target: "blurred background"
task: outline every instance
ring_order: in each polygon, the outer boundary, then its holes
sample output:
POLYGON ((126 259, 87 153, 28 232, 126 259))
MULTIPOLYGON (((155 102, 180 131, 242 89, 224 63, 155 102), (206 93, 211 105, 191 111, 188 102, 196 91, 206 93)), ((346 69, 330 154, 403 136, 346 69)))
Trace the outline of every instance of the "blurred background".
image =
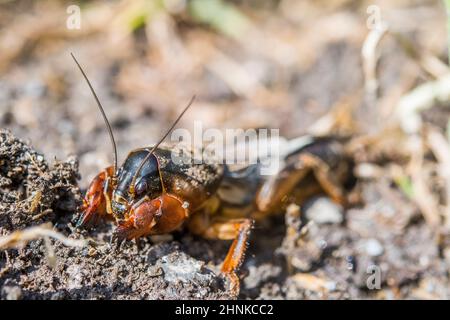
POLYGON ((68 53, 75 53, 93 83, 111 121, 118 143, 120 158, 124 159, 129 149, 155 143, 194 93, 198 96, 195 105, 182 120, 180 127, 191 128, 194 120, 202 120, 204 128, 280 128, 281 135, 291 138, 316 130, 316 122, 331 112, 349 110, 359 118, 355 123, 342 126, 345 130, 368 130, 368 126, 376 126, 376 118, 385 125, 400 97, 419 83, 438 77, 447 71, 445 8, 439 1, 357 1, 343 0, 321 1, 225 1, 221 0, 87 1, 74 2, 54 1, 0 1, 0 119, 2 127, 10 128, 17 135, 30 138, 35 146, 50 157, 64 158, 69 154, 76 154, 80 159, 83 184, 87 183, 98 170, 112 161, 107 133, 92 96, 68 53), (377 19, 388 25, 390 35, 385 37, 379 46, 379 100, 376 105, 367 103, 361 49, 373 23, 377 23, 377 19))
MULTIPOLYGON (((357 1, 353 0, 264 0, 206 0, 38 1, 0 0, 0 127, 9 129, 17 136, 31 140, 33 145, 50 159, 76 154, 80 161, 81 187, 85 188, 94 175, 112 162, 111 147, 103 121, 90 92, 70 56, 72 51, 84 68, 105 108, 117 140, 120 162, 131 149, 156 142, 195 93, 197 100, 178 126, 191 129, 195 119, 202 121, 204 128, 279 128, 282 136, 292 138, 305 134, 349 136, 353 139, 349 146, 357 165, 355 173, 362 182, 357 186, 362 190, 364 206, 347 211, 347 226, 335 232, 350 232, 340 237, 356 240, 349 246, 365 257, 371 257, 365 241, 374 238, 385 249, 382 261, 391 274, 390 291, 379 293, 380 297, 448 297, 446 269, 450 254, 444 245, 450 224, 449 119, 450 83, 448 63, 446 9, 444 1, 410 0, 357 1), (408 288, 402 291, 404 281, 408 288)), ((344 259, 352 253, 342 253, 343 271, 350 262, 344 259)))

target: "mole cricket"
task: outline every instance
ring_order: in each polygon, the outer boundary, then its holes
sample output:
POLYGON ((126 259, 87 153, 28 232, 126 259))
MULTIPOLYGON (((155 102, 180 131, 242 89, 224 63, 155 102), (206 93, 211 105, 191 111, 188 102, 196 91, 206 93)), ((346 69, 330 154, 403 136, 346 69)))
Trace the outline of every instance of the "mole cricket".
POLYGON ((239 293, 239 280, 237 272, 244 259, 250 233, 254 222, 280 212, 290 203, 302 204, 306 199, 321 192, 326 194, 335 202, 345 205, 346 201, 343 189, 343 185, 350 171, 350 162, 346 159, 343 145, 336 139, 326 138, 293 139, 288 143, 290 151, 284 154, 281 168, 276 175, 261 177, 257 171, 258 164, 238 171, 233 171, 224 163, 197 163, 192 162, 174 163, 171 153, 193 154, 192 151, 162 143, 194 101, 194 96, 162 138, 155 145, 132 150, 120 167, 117 162, 117 149, 113 133, 104 110, 87 76, 73 54, 71 54, 87 83, 94 97, 105 122, 112 143, 114 160, 113 165, 106 168, 97 175, 90 184, 83 200, 82 212, 77 224, 78 227, 94 224, 103 218, 113 220, 116 225, 112 239, 120 242, 148 236, 170 233, 185 225, 192 234, 210 239, 233 240, 221 268, 221 272, 229 281, 231 292, 239 293))

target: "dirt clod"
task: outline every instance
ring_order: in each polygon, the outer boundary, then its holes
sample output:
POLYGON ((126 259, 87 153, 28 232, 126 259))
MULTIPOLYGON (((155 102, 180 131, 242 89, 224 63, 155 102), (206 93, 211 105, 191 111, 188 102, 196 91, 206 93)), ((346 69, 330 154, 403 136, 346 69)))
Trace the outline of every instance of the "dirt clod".
POLYGON ((63 162, 57 161, 50 167, 44 157, 25 142, 15 137, 8 131, 0 129, 0 235, 6 231, 10 231, 41 223, 55 218, 55 211, 75 212, 80 202, 80 192, 77 186, 78 172, 78 163, 74 156, 63 162))

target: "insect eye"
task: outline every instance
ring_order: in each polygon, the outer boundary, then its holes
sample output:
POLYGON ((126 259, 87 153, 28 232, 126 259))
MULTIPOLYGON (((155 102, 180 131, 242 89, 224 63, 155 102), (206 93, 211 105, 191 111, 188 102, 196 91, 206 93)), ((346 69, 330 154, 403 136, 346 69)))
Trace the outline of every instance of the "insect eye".
POLYGON ((144 180, 143 180, 136 184, 135 191, 138 196, 141 195, 147 191, 148 186, 146 181, 144 180))

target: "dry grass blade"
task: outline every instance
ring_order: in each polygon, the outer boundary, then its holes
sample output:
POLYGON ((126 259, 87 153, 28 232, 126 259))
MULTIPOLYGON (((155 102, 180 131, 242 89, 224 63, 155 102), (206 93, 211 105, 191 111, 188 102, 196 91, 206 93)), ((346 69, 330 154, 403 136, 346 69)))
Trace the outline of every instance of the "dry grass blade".
MULTIPOLYGON (((417 146, 412 158, 410 167, 411 173, 414 201, 419 208, 426 222, 432 230, 436 230, 441 223, 441 219, 437 200, 427 184, 428 180, 424 173, 425 172, 423 164, 424 156, 424 150, 421 142, 417 141, 417 146)), ((414 140, 414 137, 410 138, 414 140)))
POLYGON ((4 249, 21 247, 30 241, 42 238, 52 238, 60 242, 66 246, 75 247, 82 247, 86 245, 86 241, 80 240, 70 239, 58 232, 52 229, 51 224, 43 224, 39 226, 31 227, 23 230, 19 230, 12 233, 8 235, 0 237, 0 249, 4 249))
POLYGON ((420 116, 420 112, 430 108, 437 102, 445 103, 450 100, 450 75, 447 74, 435 81, 425 83, 417 87, 403 96, 397 104, 395 112, 403 130, 408 133, 418 133, 422 125, 422 121, 420 116))
POLYGON ((377 27, 372 29, 365 39, 361 52, 363 60, 363 68, 365 79, 365 87, 367 95, 371 98, 375 99, 378 87, 378 83, 376 73, 376 69, 377 65, 378 57, 376 49, 379 43, 388 30, 388 26, 384 23, 382 23, 377 27))
POLYGON ((445 195, 445 208, 446 226, 450 228, 450 144, 446 139, 444 135, 435 129, 430 129, 427 135, 427 141, 431 150, 436 157, 439 163, 439 168, 438 173, 441 178, 445 181, 445 186, 446 190, 445 195))

